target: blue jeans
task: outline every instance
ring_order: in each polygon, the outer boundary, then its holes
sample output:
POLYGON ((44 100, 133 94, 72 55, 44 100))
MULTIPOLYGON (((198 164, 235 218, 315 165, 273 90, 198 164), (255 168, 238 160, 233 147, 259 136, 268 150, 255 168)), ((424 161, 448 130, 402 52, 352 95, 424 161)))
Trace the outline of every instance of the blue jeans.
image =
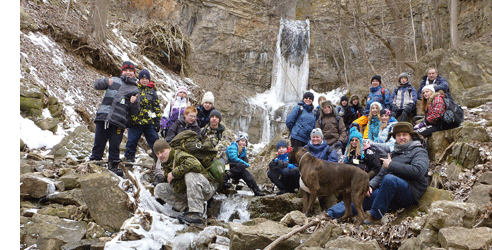
POLYGON ((144 134, 146 140, 149 147, 153 150, 153 146, 155 142, 159 137, 153 125, 151 123, 146 125, 141 125, 133 126, 128 129, 128 140, 126 146, 126 150, 124 154, 127 160, 134 160, 139 139, 144 134))
MULTIPOLYGON (((388 209, 394 210, 407 207, 417 203, 413 195, 410 191, 408 183, 404 180, 392 174, 385 175, 378 188, 374 190, 370 197, 366 197, 363 201, 363 210, 365 211, 370 210, 371 215, 376 219, 381 219, 388 209)), ((344 202, 343 201, 331 207, 327 210, 327 214, 332 218, 339 218, 343 216, 345 212, 344 202)), ((354 206, 352 203, 351 207, 353 216, 357 214, 354 206)))

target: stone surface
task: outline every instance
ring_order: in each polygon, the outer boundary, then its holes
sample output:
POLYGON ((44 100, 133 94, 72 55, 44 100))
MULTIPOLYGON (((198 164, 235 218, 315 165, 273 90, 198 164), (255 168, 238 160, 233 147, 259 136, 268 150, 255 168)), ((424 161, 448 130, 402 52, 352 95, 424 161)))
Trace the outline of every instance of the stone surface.
POLYGON ((379 244, 378 244, 376 240, 370 240, 366 242, 363 242, 347 236, 342 236, 328 242, 324 245, 325 249, 342 249, 373 250, 380 250, 379 244))
POLYGON ((49 153, 57 157, 70 157, 76 160, 81 160, 91 155, 92 149, 94 142, 94 134, 88 130, 85 126, 78 126, 74 131, 70 133, 61 140, 60 143, 56 144, 49 153))
POLYGON ((398 214, 393 223, 398 224, 403 221, 408 217, 414 217, 422 213, 426 212, 431 206, 434 202, 443 200, 452 201, 452 192, 444 190, 430 187, 428 187, 426 191, 423 195, 419 201, 417 205, 415 205, 405 208, 402 212, 398 214))
POLYGON ((475 184, 470 192, 468 199, 466 202, 475 204, 481 209, 485 208, 485 206, 492 206, 491 196, 490 196, 489 192, 492 187, 492 185, 475 184))
POLYGON ((492 229, 487 227, 483 227, 471 229, 467 228, 459 227, 450 227, 439 230, 439 242, 443 248, 448 249, 488 249, 492 243, 492 229))
POLYGON ((34 198, 42 198, 47 196, 55 192, 55 185, 53 180, 44 177, 39 174, 35 173, 27 173, 20 176, 20 194, 34 198))
POLYGON ((65 243, 76 242, 80 241, 85 236, 87 228, 87 222, 80 222, 64 219, 54 216, 35 214, 32 218, 32 223, 26 223, 26 242, 36 242, 40 239, 56 239, 61 241, 65 243))
POLYGON ((473 227, 478 214, 478 205, 471 203, 458 202, 452 201, 437 201, 432 204, 427 217, 427 224, 431 226, 435 229, 439 230, 443 228, 456 226, 461 227, 469 228, 473 227))

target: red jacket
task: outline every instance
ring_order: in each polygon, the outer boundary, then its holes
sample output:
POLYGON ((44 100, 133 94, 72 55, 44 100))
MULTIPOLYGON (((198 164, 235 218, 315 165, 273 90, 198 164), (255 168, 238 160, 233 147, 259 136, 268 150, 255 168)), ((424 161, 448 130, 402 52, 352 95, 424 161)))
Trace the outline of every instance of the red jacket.
POLYGON ((429 99, 432 101, 428 105, 426 116, 425 118, 426 124, 430 125, 431 124, 436 124, 443 115, 444 115, 445 111, 445 103, 443 98, 446 96, 439 93, 434 93, 429 99))

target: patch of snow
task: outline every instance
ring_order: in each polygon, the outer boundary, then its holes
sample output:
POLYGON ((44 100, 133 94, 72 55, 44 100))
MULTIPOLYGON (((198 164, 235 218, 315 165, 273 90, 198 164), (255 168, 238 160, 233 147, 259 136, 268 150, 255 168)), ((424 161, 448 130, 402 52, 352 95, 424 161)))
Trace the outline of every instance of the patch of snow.
POLYGON ((41 130, 32 120, 20 116, 20 137, 29 148, 36 149, 45 147, 46 149, 50 149, 61 141, 66 134, 62 133, 55 135, 54 132, 41 130))

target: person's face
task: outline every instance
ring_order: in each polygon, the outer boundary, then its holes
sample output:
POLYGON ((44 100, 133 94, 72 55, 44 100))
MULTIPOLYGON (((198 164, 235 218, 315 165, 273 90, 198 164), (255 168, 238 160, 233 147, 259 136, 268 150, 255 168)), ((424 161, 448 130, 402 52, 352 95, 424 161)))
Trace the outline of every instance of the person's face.
POLYGON ((395 135, 396 143, 400 145, 406 144, 407 143, 411 141, 412 139, 409 133, 404 132, 400 132, 395 135))
POLYGON ((358 101, 359 103, 358 99, 354 99, 353 98, 352 103, 354 106, 358 105, 358 101))
POLYGON ((132 78, 134 78, 135 74, 135 72, 133 70, 129 69, 125 69, 122 71, 122 75, 132 78))
POLYGON ((313 145, 318 145, 322 143, 322 137, 318 135, 315 135, 311 137, 311 141, 313 145))
POLYGON ((220 122, 220 118, 218 116, 214 115, 210 117, 210 122, 211 126, 215 128, 216 127, 218 126, 220 122))
POLYGON ((372 87, 377 87, 381 84, 380 83, 378 80, 374 79, 373 79, 371 83, 372 87))
POLYGON ((406 84, 408 81, 409 80, 405 77, 401 77, 400 80, 401 84, 406 84))
POLYGON ((237 142, 237 143, 240 148, 244 148, 245 147, 247 143, 246 139, 242 139, 237 142))
POLYGON ((310 105, 311 105, 313 101, 314 100, 309 97, 305 98, 304 97, 303 101, 305 104, 310 105))
POLYGON ((378 107, 376 106, 378 105, 372 105, 371 108, 371 112, 373 116, 377 116, 377 113, 381 112, 380 111, 378 107))
POLYGON ((212 103, 208 102, 204 102, 202 106, 204 107, 204 109, 208 111, 209 110, 213 107, 212 103))
POLYGON ((287 153, 287 147, 279 147, 278 150, 277 149, 279 155, 282 155, 287 153))
POLYGON ((330 105, 326 105, 328 106, 323 107, 323 112, 326 114, 330 114, 332 111, 332 109, 330 105))
POLYGON ((349 103, 345 100, 342 100, 341 103, 342 106, 345 106, 349 103))
POLYGON ((381 115, 381 118, 382 122, 386 123, 387 122, 390 120, 390 116, 389 116, 385 114, 381 115))
POLYGON ((433 92, 431 90, 427 89, 426 88, 423 92, 423 95, 426 100, 429 99, 433 92))
POLYGON ((149 83, 150 82, 149 79, 148 79, 144 77, 140 79, 139 82, 142 86, 147 86, 149 83))
POLYGON ((188 95, 184 92, 180 92, 176 95, 179 97, 181 97, 186 98, 187 96, 188 95))
POLYGON ((353 148, 358 147, 356 146, 360 145, 360 143, 359 139, 354 137, 354 138, 351 139, 350 144, 353 148))
POLYGON ((159 152, 156 152, 156 156, 158 157, 161 162, 161 163, 165 163, 167 162, 169 158, 169 154, 171 150, 170 147, 169 149, 165 149, 159 152))
POLYGON ((427 75, 429 80, 433 81, 437 76, 437 73, 435 69, 432 69, 428 71, 427 75))
POLYGON ((185 119, 185 121, 187 124, 191 124, 195 122, 197 118, 197 113, 195 112, 191 112, 189 113, 184 115, 185 119))

